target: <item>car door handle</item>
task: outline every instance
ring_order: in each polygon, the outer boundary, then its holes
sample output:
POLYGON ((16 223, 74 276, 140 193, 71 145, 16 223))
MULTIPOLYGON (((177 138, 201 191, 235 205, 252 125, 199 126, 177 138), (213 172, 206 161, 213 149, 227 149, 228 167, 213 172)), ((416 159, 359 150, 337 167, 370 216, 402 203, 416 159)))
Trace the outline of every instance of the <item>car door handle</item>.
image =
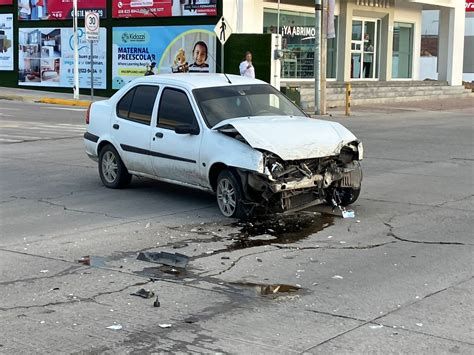
POLYGON ((118 125, 120 124, 114 124, 113 126, 113 130, 114 129, 118 130, 120 126, 118 125))
POLYGON ((158 138, 163 138, 163 136, 164 136, 162 132, 156 132, 155 137, 158 138))

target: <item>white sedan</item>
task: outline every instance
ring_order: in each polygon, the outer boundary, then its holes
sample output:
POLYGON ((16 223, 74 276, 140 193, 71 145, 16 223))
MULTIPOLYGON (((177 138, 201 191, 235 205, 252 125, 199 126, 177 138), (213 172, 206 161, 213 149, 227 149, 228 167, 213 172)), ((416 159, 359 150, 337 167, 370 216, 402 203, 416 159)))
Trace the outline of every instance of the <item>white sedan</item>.
POLYGON ((122 188, 129 184, 133 175, 151 178, 210 191, 216 194, 219 208, 224 216, 242 218, 248 216, 256 209, 274 212, 292 211, 327 202, 336 207, 348 206, 357 199, 361 190, 362 173, 359 161, 363 158, 363 145, 354 135, 340 124, 311 118, 273 87, 261 81, 233 75, 213 74, 168 74, 143 77, 130 82, 107 100, 96 102, 90 106, 86 116, 87 131, 84 135, 86 154, 98 163, 100 179, 107 188, 122 188))

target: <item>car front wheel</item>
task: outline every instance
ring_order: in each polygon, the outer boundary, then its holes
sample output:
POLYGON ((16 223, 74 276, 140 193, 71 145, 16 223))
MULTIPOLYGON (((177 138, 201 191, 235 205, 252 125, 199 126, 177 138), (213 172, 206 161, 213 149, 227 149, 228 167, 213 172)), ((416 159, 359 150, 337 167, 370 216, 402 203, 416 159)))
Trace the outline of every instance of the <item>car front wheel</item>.
POLYGON ((224 170, 219 175, 217 179, 217 185, 216 192, 218 205, 221 212, 225 217, 232 218, 245 218, 245 212, 242 200, 242 188, 236 176, 230 170, 224 170))
POLYGON ((99 155, 99 174, 102 181, 105 186, 109 188, 121 188, 129 184, 131 180, 132 176, 128 172, 119 155, 115 148, 111 144, 104 146, 99 155))
POLYGON ((358 198, 362 189, 348 188, 338 188, 332 191, 326 198, 327 204, 333 205, 332 199, 340 206, 345 207, 354 203, 358 198))

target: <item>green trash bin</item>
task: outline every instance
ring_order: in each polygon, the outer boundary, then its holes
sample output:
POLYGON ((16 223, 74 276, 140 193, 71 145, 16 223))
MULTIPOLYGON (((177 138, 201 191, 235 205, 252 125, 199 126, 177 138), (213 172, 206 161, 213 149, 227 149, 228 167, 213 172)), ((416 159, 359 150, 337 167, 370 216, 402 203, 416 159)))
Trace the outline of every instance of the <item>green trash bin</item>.
POLYGON ((296 86, 287 86, 281 88, 281 92, 285 94, 292 102, 299 106, 300 106, 301 102, 301 98, 300 87, 296 86))

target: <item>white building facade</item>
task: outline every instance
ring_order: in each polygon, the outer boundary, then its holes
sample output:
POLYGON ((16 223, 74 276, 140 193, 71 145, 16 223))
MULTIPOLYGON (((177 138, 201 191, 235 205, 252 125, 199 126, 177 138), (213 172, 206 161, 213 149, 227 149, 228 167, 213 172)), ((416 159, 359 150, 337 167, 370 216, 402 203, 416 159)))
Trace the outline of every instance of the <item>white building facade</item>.
MULTIPOLYGON (((445 81, 451 86, 462 85, 463 69, 465 14, 465 0, 335 0, 335 27, 336 37, 327 40, 327 80, 336 82, 393 81, 420 81, 420 59, 422 28, 422 10, 439 10, 439 43, 438 80, 445 81)), ((288 82, 304 82, 314 80, 313 62, 314 58, 314 0, 223 0, 223 15, 236 33, 273 33, 281 35, 283 55, 281 61, 281 84, 288 82)))

